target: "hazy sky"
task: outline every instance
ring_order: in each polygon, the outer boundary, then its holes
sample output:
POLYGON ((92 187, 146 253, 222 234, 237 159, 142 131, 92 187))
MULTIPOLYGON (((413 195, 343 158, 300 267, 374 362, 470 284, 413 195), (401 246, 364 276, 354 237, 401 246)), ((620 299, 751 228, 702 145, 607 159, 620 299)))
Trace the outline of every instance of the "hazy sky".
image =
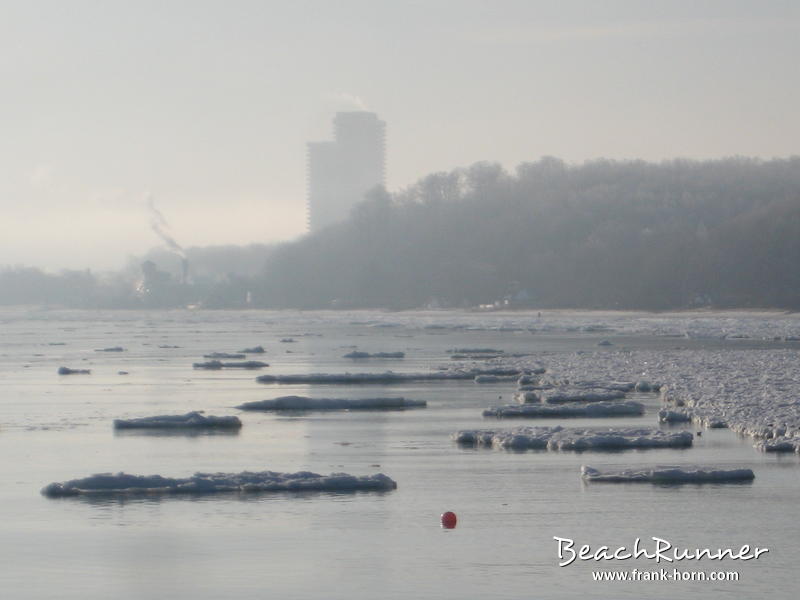
POLYGON ((159 243, 149 224, 148 193, 169 222, 175 238, 184 246, 286 240, 305 232, 305 141, 330 137, 330 119, 336 110, 357 108, 360 103, 387 121, 388 188, 400 189, 426 174, 489 159, 509 167, 550 154, 574 163, 597 157, 659 159, 676 157, 785 156, 800 153, 800 2, 759 0, 566 1, 504 0, 152 1, 0 0, 0 264, 111 268, 159 243))

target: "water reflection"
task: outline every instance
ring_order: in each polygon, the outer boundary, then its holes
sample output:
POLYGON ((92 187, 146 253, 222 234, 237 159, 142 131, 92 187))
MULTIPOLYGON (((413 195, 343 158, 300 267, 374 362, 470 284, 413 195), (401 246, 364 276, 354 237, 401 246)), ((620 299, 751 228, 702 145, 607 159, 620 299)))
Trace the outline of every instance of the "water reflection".
POLYGON ((238 502, 249 503, 260 503, 290 499, 294 501, 310 501, 320 499, 328 499, 348 502, 359 496, 384 497, 391 494, 396 490, 344 490, 330 491, 308 490, 291 490, 269 491, 228 491, 183 493, 162 491, 140 492, 94 492, 82 495, 48 498, 52 502, 80 503, 98 509, 116 507, 157 505, 168 502, 185 502, 194 504, 238 502))

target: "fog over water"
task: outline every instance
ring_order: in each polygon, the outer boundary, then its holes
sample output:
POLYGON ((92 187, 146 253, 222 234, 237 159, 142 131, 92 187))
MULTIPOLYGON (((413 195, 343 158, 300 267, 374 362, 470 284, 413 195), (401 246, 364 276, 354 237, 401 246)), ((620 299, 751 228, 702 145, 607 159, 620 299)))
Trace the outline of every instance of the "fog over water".
POLYGON ((529 313, 181 311, 52 311, 0 309, 0 462, 2 519, 0 530, 5 596, 16 599, 71 598, 260 598, 276 594, 291 598, 527 598, 536 595, 553 598, 675 598, 676 590, 706 598, 754 597, 767 588, 774 599, 794 597, 793 560, 800 548, 795 508, 800 485, 796 452, 768 453, 753 448, 753 440, 726 429, 707 429, 695 423, 659 424, 657 412, 665 403, 653 392, 628 391, 628 400, 643 404, 644 415, 601 418, 499 420, 480 416, 485 407, 512 402, 516 377, 480 385, 470 380, 409 381, 363 385, 256 383, 255 373, 291 374, 394 371, 405 374, 490 365, 544 365, 546 379, 595 380, 633 379, 671 385, 686 398, 717 395, 742 405, 773 397, 776 420, 796 411, 797 351, 800 327, 798 316, 757 313, 529 313), (244 470, 389 475, 398 489, 382 492, 336 493, 102 494, 84 497, 46 498, 38 492, 48 484, 106 472, 184 478, 198 472, 238 473, 244 470), (683 548, 738 548, 748 543, 771 551, 756 561, 682 561, 679 570, 737 570, 739 582, 595 583, 592 570, 656 569, 653 560, 583 561, 561 568, 553 535, 585 544, 632 547, 636 536, 652 551, 654 535, 683 548), (457 429, 507 429, 520 425, 646 429, 696 436, 690 448, 611 451, 508 450, 459 446, 449 438, 457 429), (754 470, 753 482, 676 485, 581 483, 580 469, 583 464, 602 469, 647 469, 655 465, 754 470), (239 411, 234 405, 284 395, 335 398, 403 397, 427 402, 427 406, 397 411, 239 411), (216 416, 238 415, 241 430, 114 430, 112 420, 182 414, 197 410, 216 416), (236 351, 259 344, 270 366, 258 371, 192 369, 192 363, 212 351, 236 351), (452 352, 492 348, 509 356, 487 360, 451 359, 452 352), (343 356, 354 350, 405 353, 403 358, 354 361, 343 356), (447 509, 458 513, 458 527, 443 531, 438 516, 447 509), (91 374, 57 375, 63 365, 91 369, 91 374))
POLYGON ((91 0, 0 0, 0 596, 11 600, 428 599, 747 598, 794 599, 800 539, 800 157, 799 3, 795 0, 91 0), (658 539, 690 552, 723 555, 663 564, 660 555, 623 556, 638 544, 652 551, 658 539), (592 549, 567 565, 555 537, 592 549), (672 577, 649 581, 663 567, 672 577))

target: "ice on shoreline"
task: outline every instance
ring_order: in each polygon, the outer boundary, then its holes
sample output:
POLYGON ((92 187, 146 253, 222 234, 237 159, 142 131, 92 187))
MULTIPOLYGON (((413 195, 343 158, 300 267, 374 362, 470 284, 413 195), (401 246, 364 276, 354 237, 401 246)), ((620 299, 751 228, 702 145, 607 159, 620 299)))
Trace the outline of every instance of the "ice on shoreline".
POLYGON ((123 473, 111 474, 96 474, 86 478, 52 483, 42 489, 41 494, 52 498, 85 495, 193 494, 203 494, 229 492, 320 492, 386 491, 396 489, 397 485, 392 479, 383 474, 357 476, 341 473, 322 475, 310 472, 282 473, 269 471, 259 472, 245 472, 238 473, 197 473, 187 478, 169 478, 158 475, 142 476, 123 473))
POLYGON ((566 450, 615 450, 639 448, 689 448, 693 442, 693 434, 687 431, 675 432, 667 432, 651 428, 620 428, 610 429, 547 427, 531 427, 525 426, 507 430, 463 430, 452 434, 451 438, 458 443, 464 445, 489 446, 499 449, 521 450, 530 449, 566 450))
POLYGON ((796 341, 800 339, 800 319, 797 314, 789 314, 777 311, 735 311, 710 313, 706 311, 685 311, 657 314, 649 312, 625 311, 599 311, 551 310, 540 314, 522 311, 515 314, 503 313, 487 313, 482 315, 453 313, 433 316, 409 315, 392 315, 390 322, 387 317, 376 316, 368 322, 351 322, 351 324, 372 327, 396 327, 480 331, 510 331, 551 334, 574 333, 605 336, 596 338, 595 344, 608 336, 652 336, 682 340, 688 339, 741 340, 796 341))
POLYGON ((421 407, 427 406, 427 401, 411 400, 400 397, 394 397, 354 399, 342 399, 312 398, 300 396, 284 396, 273 399, 245 403, 236 407, 242 410, 271 411, 294 410, 385 410, 421 407))
POLYGON ((644 415, 645 407, 642 403, 630 401, 624 402, 602 402, 583 404, 557 404, 553 405, 529 403, 489 408, 483 411, 483 417, 510 418, 599 418, 644 415))
MULTIPOLYGON (((565 381, 572 385, 612 381, 659 382, 650 384, 651 391, 660 391, 663 410, 658 419, 666 423, 692 422, 701 427, 714 428, 726 427, 739 434, 751 438, 757 449, 769 452, 800 452, 800 363, 797 349, 783 348, 736 349, 730 347, 693 349, 677 347, 665 350, 587 351, 547 354, 548 378, 530 389, 519 390, 515 398, 525 402, 524 390, 540 394, 547 393, 546 385, 565 381)), ((533 366, 531 361, 521 360, 505 360, 503 364, 525 369, 533 366)), ((527 402, 536 402, 532 393, 527 402)), ((646 386, 640 385, 640 391, 645 391, 646 386)))
POLYGON ((601 470, 585 465, 581 469, 581 475, 584 481, 591 482, 598 482, 621 483, 639 482, 661 484, 699 483, 720 483, 750 481, 756 477, 751 469, 742 468, 736 469, 718 469, 711 467, 687 466, 658 466, 650 468, 638 468, 601 470))
POLYGON ((242 427, 240 419, 235 416, 205 416, 199 412, 194 411, 183 415, 166 415, 129 419, 114 419, 113 425, 115 429, 201 429, 205 428, 224 429, 238 429, 242 427))

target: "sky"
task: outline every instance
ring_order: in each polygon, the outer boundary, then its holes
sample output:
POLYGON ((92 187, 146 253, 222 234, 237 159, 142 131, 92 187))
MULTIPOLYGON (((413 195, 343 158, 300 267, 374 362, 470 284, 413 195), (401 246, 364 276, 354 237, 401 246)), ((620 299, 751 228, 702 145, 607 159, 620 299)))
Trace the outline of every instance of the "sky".
POLYGON ((387 122, 387 187, 396 192, 425 175, 487 160, 509 168, 550 155, 575 163, 598 158, 660 160, 673 158, 782 157, 800 154, 800 77, 800 3, 793 0, 660 0, 425 0, 258 0, 101 0, 0 0, 0 265, 30 265, 49 269, 115 269, 161 242, 151 227, 150 202, 163 216, 169 232, 181 246, 266 243, 293 239, 305 233, 305 143, 331 138, 331 119, 337 110, 371 109, 387 122))

